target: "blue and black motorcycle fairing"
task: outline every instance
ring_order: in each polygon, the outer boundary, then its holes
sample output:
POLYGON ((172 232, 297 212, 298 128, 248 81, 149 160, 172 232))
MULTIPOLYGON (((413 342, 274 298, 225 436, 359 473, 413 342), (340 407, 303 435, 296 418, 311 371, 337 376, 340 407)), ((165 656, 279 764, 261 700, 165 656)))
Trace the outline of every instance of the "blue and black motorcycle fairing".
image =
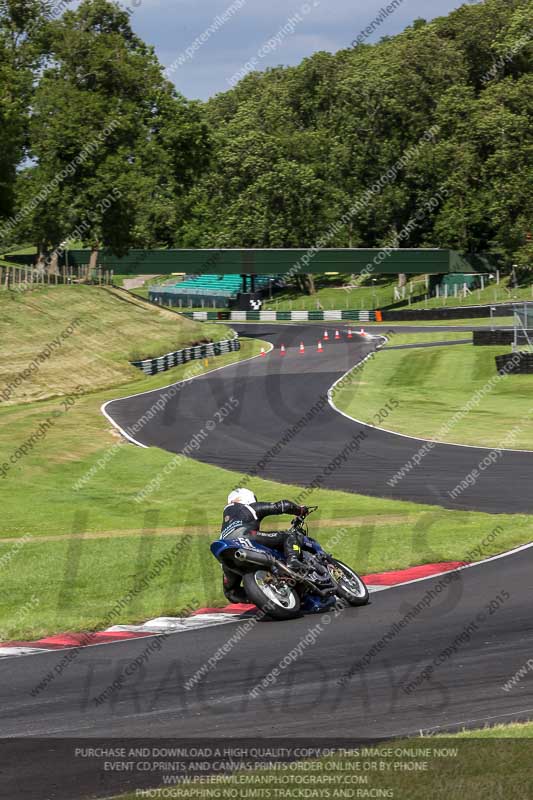
MULTIPOLYGON (((288 619, 298 616, 301 612, 310 613, 323 612, 335 605, 340 598, 347 604, 357 606, 366 604, 369 598, 368 591, 363 581, 353 570, 324 551, 319 543, 308 535, 303 515, 292 520, 292 529, 297 532, 302 550, 302 569, 294 573, 288 568, 283 554, 278 550, 256 542, 249 538, 219 539, 212 543, 211 552, 226 568, 240 575, 249 601, 271 617, 278 619, 288 619)), ((317 509, 313 506, 308 513, 317 509)))

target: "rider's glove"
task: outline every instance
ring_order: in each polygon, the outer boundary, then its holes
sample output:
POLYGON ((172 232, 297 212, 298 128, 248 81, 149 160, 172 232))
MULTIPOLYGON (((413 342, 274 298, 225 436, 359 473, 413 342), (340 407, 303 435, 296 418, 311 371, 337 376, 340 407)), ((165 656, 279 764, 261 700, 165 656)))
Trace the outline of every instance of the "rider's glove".
POLYGON ((308 515, 309 514, 309 510, 307 506, 301 506, 300 509, 300 516, 304 517, 308 515))

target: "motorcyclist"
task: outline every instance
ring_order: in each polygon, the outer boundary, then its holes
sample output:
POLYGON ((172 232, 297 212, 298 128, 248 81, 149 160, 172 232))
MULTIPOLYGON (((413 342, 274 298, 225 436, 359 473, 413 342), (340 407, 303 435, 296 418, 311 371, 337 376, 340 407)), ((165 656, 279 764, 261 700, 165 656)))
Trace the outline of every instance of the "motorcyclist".
MULTIPOLYGON (((267 516, 286 514, 305 516, 308 512, 307 508, 286 499, 274 503, 258 502, 254 493, 247 488, 237 488, 228 495, 227 504, 224 509, 220 538, 224 539, 245 538, 270 547, 283 549, 289 569, 299 571, 303 565, 300 559, 301 550, 298 534, 292 530, 260 532, 260 521, 267 516)), ((241 582, 240 575, 224 567, 223 587, 226 598, 232 602, 243 602, 246 598, 241 582)))

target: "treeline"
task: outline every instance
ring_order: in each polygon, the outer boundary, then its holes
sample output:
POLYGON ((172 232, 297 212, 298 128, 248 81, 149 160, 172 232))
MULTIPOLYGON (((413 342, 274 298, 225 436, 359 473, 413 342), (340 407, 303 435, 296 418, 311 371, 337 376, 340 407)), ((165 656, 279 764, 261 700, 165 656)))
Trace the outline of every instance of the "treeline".
POLYGON ((211 148, 203 108, 179 95, 164 74, 153 50, 132 32, 130 14, 117 4, 102 0, 84 0, 77 9, 54 18, 53 3, 40 0, 0 0, 0 159, 0 186, 4 202, 0 212, 0 242, 31 241, 43 255, 60 251, 67 239, 79 239, 96 251, 105 244, 121 255, 133 246, 148 247, 172 243, 182 222, 182 200, 208 163, 211 148))
POLYGON ((505 265, 533 266, 533 245, 528 238, 533 218, 532 75, 533 0, 492 0, 468 5, 432 22, 418 20, 400 35, 331 54, 320 51, 297 66, 246 75, 237 86, 203 104, 188 101, 176 92, 153 53, 132 31, 129 14, 106 0, 85 0, 78 9, 53 20, 42 2, 0 0, 0 238, 32 241, 48 253, 74 233, 93 249, 105 244, 119 253, 133 247, 182 246, 196 247, 430 246, 501 255, 505 265))

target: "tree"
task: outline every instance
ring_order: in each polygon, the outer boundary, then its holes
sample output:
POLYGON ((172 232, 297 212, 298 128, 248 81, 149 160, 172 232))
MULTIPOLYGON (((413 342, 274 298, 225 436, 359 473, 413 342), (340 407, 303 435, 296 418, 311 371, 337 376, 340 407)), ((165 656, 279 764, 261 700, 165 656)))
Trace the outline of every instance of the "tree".
POLYGON ((533 217, 531 138, 533 119, 533 78, 525 74, 518 80, 509 77, 502 81, 492 82, 477 99, 472 89, 451 89, 443 99, 439 112, 444 137, 437 147, 434 174, 447 185, 450 193, 435 222, 436 242, 442 246, 451 246, 466 252, 489 252, 505 256, 508 265, 515 260, 524 243, 524 238, 533 217))
MULTIPOLYGON (((438 246, 503 255, 507 262, 527 263, 531 249, 524 238, 531 225, 531 22, 533 0, 493 0, 462 6, 444 18, 417 20, 401 34, 333 54, 318 52, 297 66, 250 73, 232 89, 202 104, 185 101, 164 78, 154 52, 132 32, 128 12, 109 0, 86 0, 58 20, 48 19, 37 0, 0 0, 0 72, 9 88, 0 90, 1 137, 6 144, 0 162, 0 182, 5 189, 4 212, 11 207, 17 163, 19 234, 36 242, 44 255, 73 235, 94 248, 94 260, 102 243, 120 255, 132 247, 176 246, 231 247, 384 246, 409 229, 409 238, 396 239, 403 246, 438 246), (41 69, 25 55, 26 72, 16 68, 26 42, 40 42, 41 69), (26 153, 33 161, 23 170, 19 165, 26 153), (431 140, 421 141, 428 130, 439 131, 431 140)), ((312 292, 312 284, 302 276, 302 284, 312 292)))
POLYGON ((319 152, 325 148, 319 132, 301 130, 298 126, 296 116, 290 106, 286 86, 276 84, 275 76, 269 73, 266 81, 260 81, 259 88, 253 82, 251 96, 241 101, 233 114, 224 120, 219 117, 219 105, 208 118, 211 126, 214 155, 210 171, 193 191, 190 198, 190 210, 196 221, 201 216, 201 225, 186 222, 179 235, 180 243, 198 246, 299 247, 313 244, 327 222, 331 207, 332 187, 328 186, 321 173, 319 152))
POLYGON ((42 251, 49 252, 73 234, 93 249, 92 266, 102 243, 119 255, 136 246, 154 246, 172 243, 176 224, 180 196, 190 185, 206 160, 208 148, 207 130, 197 105, 188 103, 164 77, 154 52, 133 33, 128 13, 107 0, 84 0, 75 11, 67 11, 62 18, 48 22, 44 38, 48 55, 47 65, 36 88, 30 128, 30 151, 37 164, 21 177, 21 205, 28 204, 28 195, 46 198, 28 213, 21 229, 32 237, 42 251))
POLYGON ((35 34, 42 19, 44 8, 42 3, 31 0, 0 0, 0 243, 10 241, 12 227, 9 223, 2 225, 2 221, 13 213, 17 167, 24 157, 33 75, 39 61, 39 52, 35 39, 35 34))
POLYGON ((209 170, 187 195, 184 223, 179 227, 176 242, 190 246, 304 246, 321 240, 325 246, 375 247, 390 243, 424 207, 429 209, 401 242, 402 246, 438 246, 503 254, 509 259, 518 257, 531 208, 531 194, 527 178, 530 160, 531 102, 529 84, 531 42, 527 43, 533 0, 485 0, 429 22, 420 19, 399 35, 333 54, 318 52, 296 67, 272 69, 247 75, 236 87, 206 103, 206 118, 211 126, 213 154, 209 170), (434 127, 439 133, 423 144, 423 134, 434 127), (391 179, 383 179, 400 162, 391 179), (486 79, 498 58, 499 67, 486 79))

